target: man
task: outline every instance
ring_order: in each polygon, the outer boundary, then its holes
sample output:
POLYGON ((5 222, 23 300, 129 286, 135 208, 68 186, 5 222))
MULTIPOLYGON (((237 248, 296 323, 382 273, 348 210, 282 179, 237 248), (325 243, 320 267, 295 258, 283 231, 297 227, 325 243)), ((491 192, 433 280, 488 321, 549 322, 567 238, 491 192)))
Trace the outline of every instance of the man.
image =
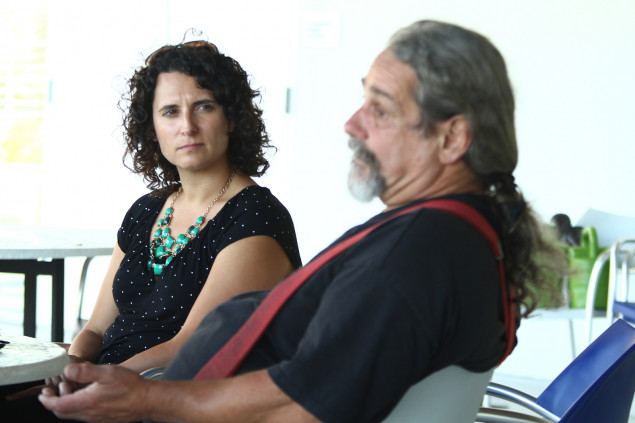
MULTIPOLYGON (((497 261, 482 235, 462 219, 441 210, 423 209, 393 218, 317 270, 284 305, 233 377, 191 381, 204 365, 227 342, 265 297, 263 292, 242 295, 224 304, 208 315, 165 372, 164 381, 149 381, 115 366, 70 365, 64 372, 68 380, 90 385, 73 393, 68 383, 61 384, 59 397, 46 388, 39 399, 59 416, 94 421, 126 421, 146 419, 165 421, 373 422, 384 419, 411 385, 447 365, 458 365, 475 372, 487 371, 498 363, 514 340, 506 338, 503 304, 507 296, 501 291, 497 261)), ((543 280, 533 260, 543 248, 534 218, 514 185, 512 174, 517 161, 513 114, 513 98, 502 56, 484 37, 459 27, 432 21, 421 21, 399 31, 373 63, 363 81, 364 103, 345 125, 354 154, 348 185, 354 195, 364 201, 378 195, 387 207, 382 213, 341 236, 343 240, 411 205, 437 198, 453 199, 474 207, 496 228, 505 247, 505 276, 516 305, 525 304, 530 312, 533 304, 525 285, 543 280)))

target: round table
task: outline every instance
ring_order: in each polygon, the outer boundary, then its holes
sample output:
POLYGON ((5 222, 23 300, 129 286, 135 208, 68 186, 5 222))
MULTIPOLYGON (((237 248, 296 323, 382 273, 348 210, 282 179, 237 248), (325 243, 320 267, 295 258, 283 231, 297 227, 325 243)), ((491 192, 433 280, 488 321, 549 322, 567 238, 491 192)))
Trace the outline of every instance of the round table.
POLYGON ((71 362, 65 349, 54 343, 25 336, 0 335, 0 340, 9 342, 0 351, 0 385, 7 385, 40 380, 45 378, 62 374, 64 366, 71 362))

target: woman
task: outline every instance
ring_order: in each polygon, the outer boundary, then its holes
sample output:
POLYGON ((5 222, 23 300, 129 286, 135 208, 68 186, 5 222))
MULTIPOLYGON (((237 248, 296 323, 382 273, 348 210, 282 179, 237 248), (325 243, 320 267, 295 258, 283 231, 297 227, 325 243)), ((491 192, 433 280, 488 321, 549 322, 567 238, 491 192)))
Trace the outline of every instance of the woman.
POLYGON ((102 363, 117 363, 137 371, 167 364, 205 315, 218 304, 242 292, 270 288, 301 264, 292 220, 284 206, 265 188, 258 186, 251 177, 262 175, 269 166, 263 152, 270 143, 261 117, 262 112, 254 102, 260 93, 250 88, 247 74, 235 60, 220 53, 213 44, 201 40, 162 48, 150 55, 129 81, 130 94, 123 122, 127 156, 131 159, 131 170, 142 175, 152 191, 135 202, 124 218, 110 264, 91 317, 69 348, 69 354, 83 360, 102 363))
MULTIPOLYGON (((263 175, 269 165, 263 151, 270 146, 260 108, 254 103, 260 93, 250 88, 247 74, 235 60, 220 53, 213 44, 203 40, 161 47, 150 55, 129 81, 129 97, 125 98, 123 125, 126 144, 125 160, 130 159, 129 169, 143 176, 152 192, 141 197, 129 209, 118 232, 116 245, 92 315, 68 349, 73 360, 119 364, 139 372, 152 367, 167 365, 204 316, 217 305, 242 292, 271 288, 301 264, 293 223, 288 211, 267 189, 257 185, 251 177, 263 175)), ((10 401, 14 409, 52 414, 10 401)), ((13 398, 39 393, 39 389, 29 389, 13 398)), ((49 383, 55 385, 60 379, 54 378, 49 383)))
MULTIPOLYGON (((161 47, 150 55, 129 81, 129 98, 125 98, 123 125, 126 144, 125 160, 130 159, 129 169, 143 176, 152 192, 141 197, 129 209, 118 232, 116 245, 91 317, 67 350, 74 361, 120 364, 138 372, 154 367, 167 365, 204 316, 217 305, 243 292, 271 288, 301 264, 293 222, 286 208, 265 188, 258 186, 251 177, 263 175, 269 165, 263 151, 270 146, 260 108, 254 103, 260 94, 249 86, 248 75, 234 59, 220 53, 213 44, 203 40, 161 47)), ((57 420, 51 413, 39 406, 29 407, 23 404, 37 402, 34 397, 3 404, 2 409, 18 409, 26 422, 33 418, 57 420)), ((39 389, 29 389, 13 398, 39 393, 39 389)), ((59 379, 54 378, 49 383, 55 386, 59 379)))

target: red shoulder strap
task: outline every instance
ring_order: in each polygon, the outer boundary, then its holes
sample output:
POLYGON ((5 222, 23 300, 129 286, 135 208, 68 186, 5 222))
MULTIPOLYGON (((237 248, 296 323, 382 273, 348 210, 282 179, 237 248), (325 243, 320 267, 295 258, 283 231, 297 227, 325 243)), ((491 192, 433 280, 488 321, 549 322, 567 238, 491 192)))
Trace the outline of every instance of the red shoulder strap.
POLYGON ((498 364, 500 364, 511 354, 514 344, 516 329, 515 307, 510 298, 510 293, 506 282, 503 258, 504 256, 501 244, 498 235, 486 219, 474 208, 464 203, 454 200, 433 200, 423 204, 431 204, 431 207, 450 212, 461 218, 473 226, 486 239, 490 246, 498 263, 501 294, 502 298, 506 337, 507 345, 504 354, 498 364))
POLYGON ((309 277, 325 264, 352 245, 362 239, 376 228, 397 217, 424 208, 433 208, 450 212, 465 220, 473 226, 485 237, 499 262, 499 267, 508 345, 503 360, 508 356, 512 349, 515 335, 515 321, 507 292, 502 261, 502 250, 496 232, 480 213, 473 208, 461 202, 453 200, 433 200, 420 203, 396 213, 335 245, 292 274, 274 288, 244 324, 234 335, 205 365, 194 378, 196 380, 225 378, 233 375, 242 363, 275 316, 285 303, 309 277))

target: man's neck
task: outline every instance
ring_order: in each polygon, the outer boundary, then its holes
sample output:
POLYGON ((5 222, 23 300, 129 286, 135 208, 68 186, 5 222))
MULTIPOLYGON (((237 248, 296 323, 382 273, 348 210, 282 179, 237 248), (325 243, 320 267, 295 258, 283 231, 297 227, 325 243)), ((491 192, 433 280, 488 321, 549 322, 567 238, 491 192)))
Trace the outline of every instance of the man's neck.
POLYGON ((386 207, 385 211, 391 210, 412 202, 419 200, 440 197, 452 194, 463 194, 467 193, 480 194, 484 192, 479 177, 462 162, 455 165, 447 167, 444 170, 434 182, 423 187, 418 186, 418 181, 414 181, 400 191, 380 196, 386 207))

